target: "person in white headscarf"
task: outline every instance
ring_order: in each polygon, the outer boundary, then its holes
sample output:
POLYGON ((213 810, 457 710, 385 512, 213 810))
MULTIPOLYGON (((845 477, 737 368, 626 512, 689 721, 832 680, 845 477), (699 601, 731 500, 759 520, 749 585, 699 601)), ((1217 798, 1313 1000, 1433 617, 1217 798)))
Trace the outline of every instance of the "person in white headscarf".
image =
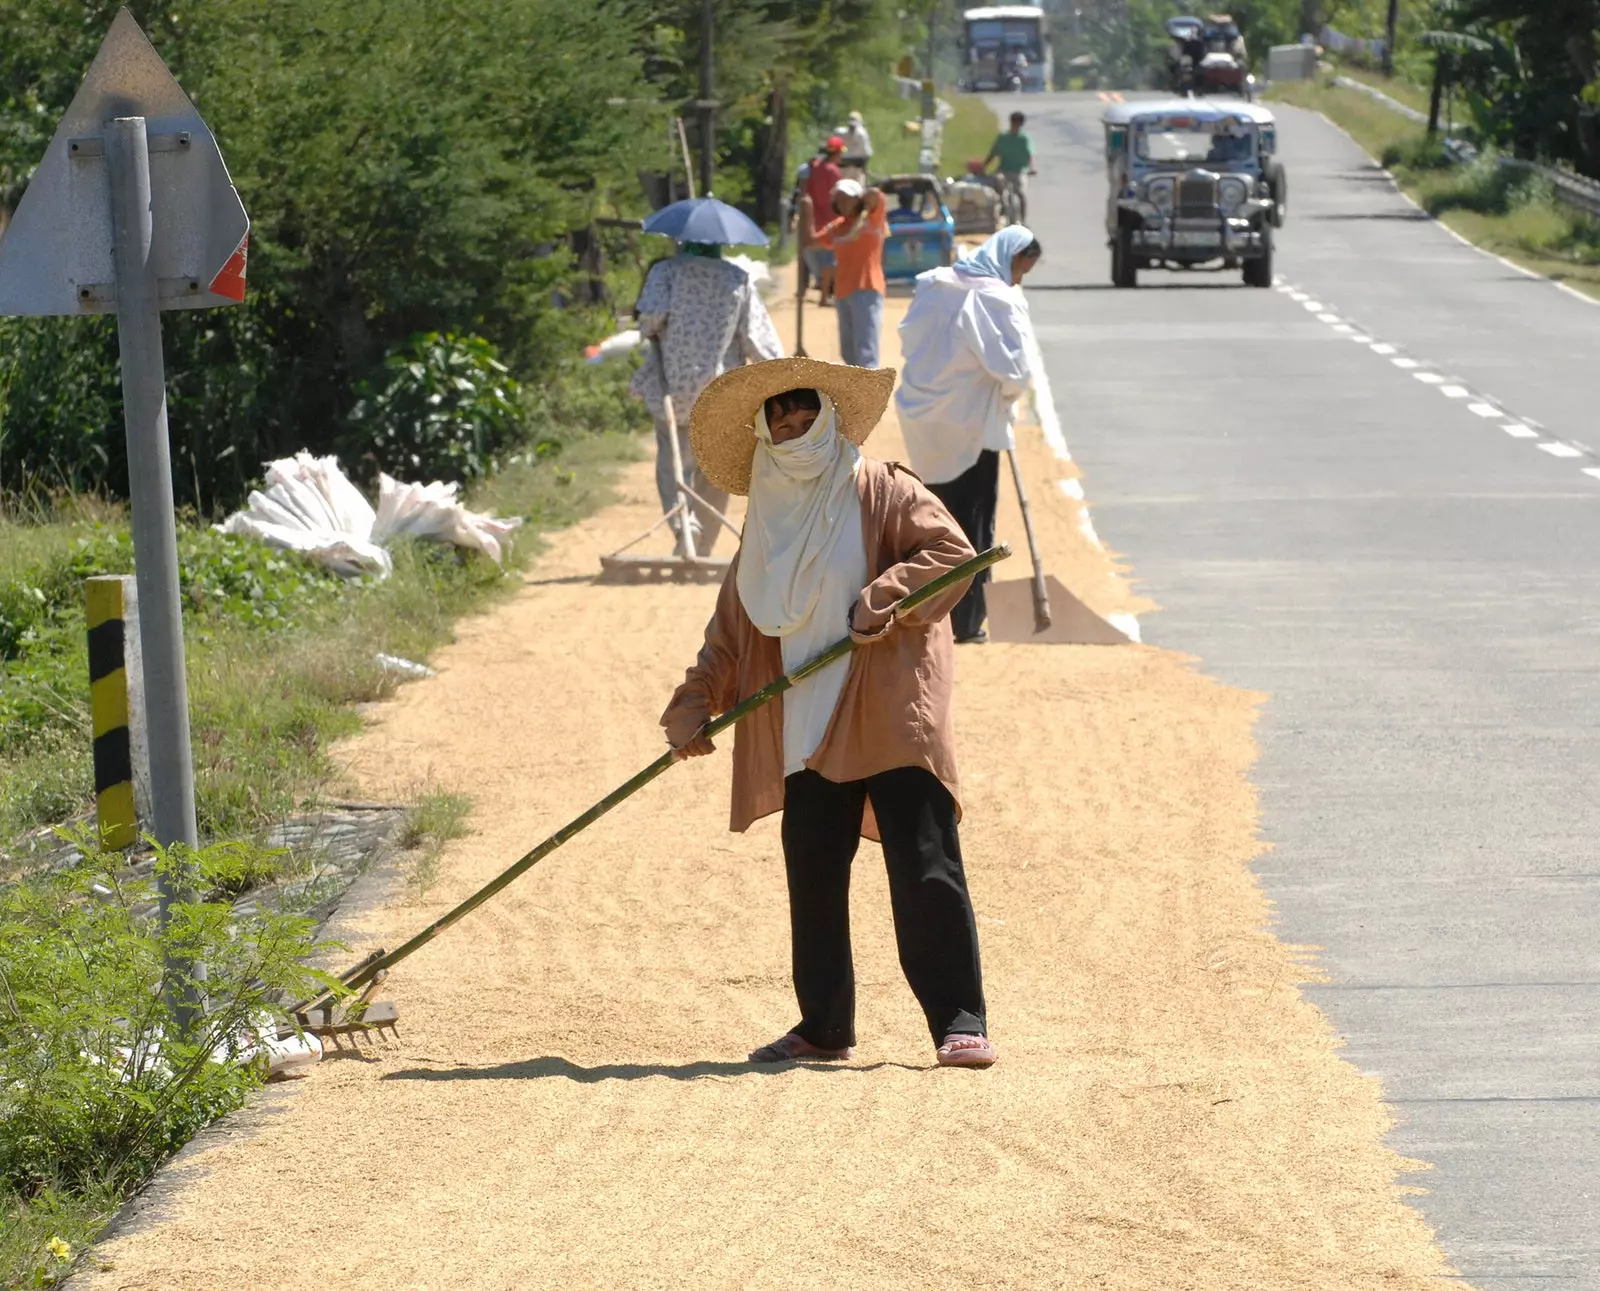
POLYGON ((896 603, 975 554, 946 508, 908 470, 863 456, 858 447, 885 411, 895 374, 795 358, 753 365, 719 376, 695 404, 690 432, 701 466, 719 487, 750 496, 742 543, 724 582, 698 657, 660 720, 680 758, 714 751, 702 729, 711 718, 850 635, 860 647, 756 710, 735 727, 731 828, 738 831, 779 810, 790 901, 794 984, 802 1018, 788 1033, 749 1054, 752 1062, 848 1059, 855 1041, 848 889, 852 862, 862 834, 883 842, 902 966, 923 1009, 941 1065, 978 1067, 992 1064, 975 923, 956 830, 960 809, 951 717, 953 646, 947 614, 966 589, 960 583, 901 616, 896 603))
MULTIPOLYGON (((912 467, 948 507, 979 551, 993 545, 999 483, 999 454, 1014 447, 1012 427, 1016 402, 1030 384, 1031 326, 1020 283, 1042 256, 1040 244, 1026 227, 1011 224, 987 240, 970 258, 918 275, 913 300, 900 327, 905 362, 896 404, 912 467)), ((980 643, 986 640, 985 572, 951 615, 957 643, 980 643)))

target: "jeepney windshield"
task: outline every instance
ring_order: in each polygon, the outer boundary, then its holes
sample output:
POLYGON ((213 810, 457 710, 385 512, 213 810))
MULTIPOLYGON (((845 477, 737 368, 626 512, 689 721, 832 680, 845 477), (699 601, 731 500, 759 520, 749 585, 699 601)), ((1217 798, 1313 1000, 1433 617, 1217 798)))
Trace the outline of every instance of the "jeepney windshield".
POLYGON ((1247 133, 1229 134, 1189 128, 1162 128, 1143 127, 1138 131, 1136 152, 1140 158, 1157 163, 1232 163, 1251 160, 1253 153, 1252 141, 1247 133))

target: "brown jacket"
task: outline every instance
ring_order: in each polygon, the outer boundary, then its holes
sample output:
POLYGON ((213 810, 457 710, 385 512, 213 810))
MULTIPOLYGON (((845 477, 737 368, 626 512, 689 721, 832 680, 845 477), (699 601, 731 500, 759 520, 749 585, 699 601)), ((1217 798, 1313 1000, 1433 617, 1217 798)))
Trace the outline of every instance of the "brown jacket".
MULTIPOLYGON (((904 466, 863 458, 858 476, 869 583, 852 609, 850 623, 858 637, 874 639, 853 651, 845 684, 825 737, 806 765, 831 781, 848 782, 904 766, 921 766, 934 773, 960 803, 951 714, 954 638, 946 617, 970 584, 961 582, 899 619, 892 614, 895 602, 976 554, 945 506, 904 466)), ((736 557, 724 581, 698 657, 660 720, 675 747, 686 742, 705 721, 778 678, 782 672, 780 642, 756 630, 738 598, 736 557)), ((735 728, 731 830, 742 833, 757 819, 782 809, 784 799, 782 699, 754 711, 735 728)), ((869 803, 862 833, 878 837, 869 803)))

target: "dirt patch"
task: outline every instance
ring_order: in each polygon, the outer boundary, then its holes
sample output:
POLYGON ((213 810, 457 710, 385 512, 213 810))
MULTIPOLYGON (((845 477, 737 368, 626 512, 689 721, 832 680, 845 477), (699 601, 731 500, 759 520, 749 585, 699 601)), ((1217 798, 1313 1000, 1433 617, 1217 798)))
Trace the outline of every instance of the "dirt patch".
MULTIPOLYGON (((729 836, 727 755, 678 767, 397 970, 388 986, 402 1008, 401 1039, 367 1060, 330 1061, 277 1109, 189 1157, 160 1222, 107 1243, 98 1288, 606 1287, 1057 1287, 1289 1289, 1432 1288, 1447 1268, 1419 1215, 1404 1204, 1376 1085, 1342 1060, 1323 1016, 1299 996, 1307 959, 1269 934, 1270 909, 1247 867, 1258 850, 1251 728, 1258 697, 1216 684, 1177 655, 1148 648, 993 645, 959 650, 958 732, 968 811, 963 840, 977 904, 998 1067, 987 1073, 940 1071, 895 960, 886 887, 875 846, 862 846, 853 901, 862 1044, 850 1067, 751 1071, 741 1055, 791 1025, 786 909, 776 821, 729 836)), ((622 502, 565 534, 513 603, 469 623, 433 661, 441 675, 403 689, 344 755, 365 793, 423 780, 473 795, 473 835, 449 847, 426 906, 397 902, 366 917, 368 944, 395 944, 659 753, 656 717, 696 647, 715 592, 707 587, 595 587, 598 557, 644 527, 655 507, 647 465, 628 474, 622 502)), ((1033 434, 1023 447, 1050 570, 1100 612, 1140 608, 1109 556, 1084 538, 1076 504, 1049 481, 1069 473, 1033 434)), ((886 425, 868 447, 893 455, 897 433, 886 425)), ((819 343, 833 320, 818 310, 807 329, 819 343)), ((1002 534, 1026 551, 1009 513, 1002 534)))

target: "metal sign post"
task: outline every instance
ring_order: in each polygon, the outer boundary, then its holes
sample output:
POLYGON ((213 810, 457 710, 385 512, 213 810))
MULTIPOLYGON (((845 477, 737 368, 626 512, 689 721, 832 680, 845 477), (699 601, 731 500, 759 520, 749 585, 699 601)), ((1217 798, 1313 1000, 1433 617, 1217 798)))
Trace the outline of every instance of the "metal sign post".
MULTIPOLYGON (((102 44, 0 242, 0 315, 117 314, 128 455, 143 675, 147 714, 153 832, 159 843, 197 845, 197 837, 160 318, 161 309, 221 307, 244 300, 248 220, 212 134, 127 10, 122 9, 102 44)), ((178 893, 162 882, 162 914, 178 893)))
MULTIPOLYGON (((147 697, 153 830, 160 843, 198 845, 179 587, 179 575, 157 276, 151 256, 153 225, 147 121, 138 116, 117 118, 107 124, 105 138, 112 216, 119 350, 124 403, 145 693, 147 697)), ((161 892, 163 912, 174 896, 163 881, 161 892)))

